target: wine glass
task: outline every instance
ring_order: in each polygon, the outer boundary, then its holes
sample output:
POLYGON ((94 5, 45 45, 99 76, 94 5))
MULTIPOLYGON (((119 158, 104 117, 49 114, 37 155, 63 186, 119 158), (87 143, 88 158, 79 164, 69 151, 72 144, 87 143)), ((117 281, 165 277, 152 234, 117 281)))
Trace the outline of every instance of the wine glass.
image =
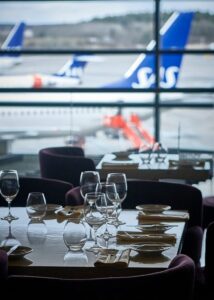
POLYGON ((152 158, 151 153, 152 155, 152 147, 154 147, 150 144, 144 143, 139 147, 138 154, 140 154, 140 157, 143 164, 150 164, 152 158))
POLYGON ((85 220, 93 229, 94 231, 94 245, 90 248, 86 250, 91 251, 97 254, 101 247, 98 245, 97 240, 97 231, 99 227, 106 223, 106 218, 103 212, 97 210, 96 203, 98 202, 102 203, 106 203, 105 200, 106 202, 105 193, 94 192, 90 193, 87 193, 85 196, 84 208, 85 220))
MULTIPOLYGON (((82 171, 80 177, 80 193, 84 200, 85 200, 85 197, 86 193, 93 192, 95 192, 97 183, 101 182, 100 181, 100 176, 98 172, 96 171, 82 171)), ((89 241, 90 240, 92 240, 92 234, 90 229, 89 241)), ((93 205, 93 203, 89 203, 89 205, 93 205)))
POLYGON ((17 217, 12 215, 10 210, 11 208, 11 203, 18 193, 19 189, 19 181, 18 174, 16 170, 4 170, 0 172, 0 192, 3 198, 7 201, 9 210, 8 215, 0 219, 9 221, 10 223, 12 220, 16 220, 19 218, 17 217))
POLYGON ((115 196, 110 199, 115 206, 117 212, 116 215, 116 219, 114 223, 112 223, 116 226, 120 226, 119 225, 125 224, 125 223, 119 220, 119 213, 118 209, 121 205, 124 200, 125 200, 127 193, 127 183, 126 174, 124 173, 109 173, 107 176, 106 182, 109 183, 114 183, 116 186, 116 191, 117 193, 112 196, 115 196))
POLYGON ((110 183, 103 182, 99 183, 98 182, 96 189, 97 192, 100 192, 105 194, 105 202, 98 201, 96 202, 97 210, 103 211, 106 215, 106 227, 104 232, 102 235, 105 241, 108 241, 108 239, 114 236, 109 232, 108 227, 108 223, 110 219, 114 219, 115 217, 114 213, 115 213, 116 208, 114 204, 112 203, 111 199, 117 197, 116 185, 114 183, 110 183))
POLYGON ((43 193, 39 192, 32 192, 28 194, 28 196, 26 204, 26 210, 28 215, 31 220, 42 220, 46 213, 47 207, 45 196, 43 193))
POLYGON ((165 160, 167 156, 168 152, 167 148, 163 147, 163 144, 159 142, 156 142, 153 146, 153 153, 157 154, 156 155, 155 160, 157 163, 164 163, 165 160))
POLYGON ((86 193, 95 192, 97 183, 101 182, 100 181, 100 176, 98 172, 94 171, 83 171, 85 172, 81 172, 80 179, 80 192, 82 197, 84 198, 86 194, 86 193))

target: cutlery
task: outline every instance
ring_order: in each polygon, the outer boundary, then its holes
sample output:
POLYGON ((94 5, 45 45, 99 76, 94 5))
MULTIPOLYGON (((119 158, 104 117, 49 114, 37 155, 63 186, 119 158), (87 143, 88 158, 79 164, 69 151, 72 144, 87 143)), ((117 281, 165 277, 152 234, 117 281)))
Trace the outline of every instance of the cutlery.
POLYGON ((111 258, 112 254, 108 254, 105 260, 105 263, 109 263, 109 262, 111 258))
POLYGON ((115 263, 119 261, 122 255, 123 251, 124 250, 118 250, 118 251, 115 257, 114 262, 115 263))
POLYGON ((15 246, 11 247, 9 251, 7 251, 7 252, 8 257, 11 253, 12 255, 12 251, 13 252, 20 246, 18 245, 13 245, 15 246))

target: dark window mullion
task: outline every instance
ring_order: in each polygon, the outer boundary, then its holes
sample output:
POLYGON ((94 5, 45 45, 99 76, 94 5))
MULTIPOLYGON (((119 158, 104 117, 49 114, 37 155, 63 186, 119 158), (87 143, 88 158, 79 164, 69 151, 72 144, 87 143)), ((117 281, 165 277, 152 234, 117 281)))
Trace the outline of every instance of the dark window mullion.
MULTIPOLYGON (((154 34, 156 43, 155 46, 155 86, 158 90, 159 88, 159 82, 160 76, 159 72, 160 60, 160 52, 159 54, 160 47, 159 40, 160 40, 159 36, 160 20, 160 0, 156 0, 155 3, 154 25, 154 34)), ((155 125, 154 123, 155 133, 155 137, 156 141, 159 141, 160 137, 160 108, 159 106, 160 96, 157 90, 155 93, 155 100, 154 115, 155 113, 154 119, 155 125)))

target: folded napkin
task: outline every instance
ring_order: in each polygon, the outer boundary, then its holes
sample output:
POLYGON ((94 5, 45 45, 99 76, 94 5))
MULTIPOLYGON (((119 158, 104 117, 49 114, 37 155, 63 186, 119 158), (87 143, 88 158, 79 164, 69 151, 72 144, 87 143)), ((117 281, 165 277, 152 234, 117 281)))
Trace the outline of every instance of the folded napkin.
POLYGON ((105 169, 118 169, 116 170, 125 169, 138 169, 139 165, 139 163, 133 162, 103 162, 102 164, 102 168, 105 169))
POLYGON ((204 167, 205 163, 205 160, 201 159, 182 159, 178 160, 169 160, 169 165, 173 167, 173 166, 178 167, 204 167))
POLYGON ((117 250, 113 252, 109 251, 111 250, 106 249, 106 251, 99 253, 98 257, 94 264, 94 266, 100 267, 98 266, 107 267, 118 267, 120 268, 127 267, 129 263, 130 251, 130 249, 122 250, 117 250))
POLYGON ((136 232, 118 231, 117 234, 117 243, 158 243, 162 242, 161 243, 175 244, 176 242, 176 235, 174 234, 147 234, 140 232, 136 232))
POLYGON ((158 214, 146 214, 140 211, 138 215, 138 219, 141 221, 185 221, 189 220, 189 214, 188 212, 170 211, 158 214))
POLYGON ((61 209, 56 212, 57 217, 57 221, 60 222, 65 221, 63 220, 71 218, 74 219, 80 219, 82 217, 83 213, 83 206, 65 206, 65 207, 61 209))

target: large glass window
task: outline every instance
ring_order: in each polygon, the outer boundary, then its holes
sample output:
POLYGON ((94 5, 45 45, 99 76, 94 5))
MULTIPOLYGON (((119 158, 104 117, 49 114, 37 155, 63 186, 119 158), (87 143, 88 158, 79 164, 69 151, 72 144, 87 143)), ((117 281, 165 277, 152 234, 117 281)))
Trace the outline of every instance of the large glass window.
POLYGON ((212 134, 212 122, 214 86, 213 76, 214 58, 213 34, 214 20, 214 1, 189 1, 163 0, 109 1, 3 1, 0 5, 0 44, 2 48, 0 55, 0 123, 1 141, 10 141, 8 151, 15 153, 37 153, 40 148, 50 145, 78 144, 84 147, 87 154, 103 154, 107 152, 138 147, 140 142, 145 143, 144 136, 139 135, 139 130, 135 124, 138 120, 151 138, 147 143, 151 143, 155 140, 163 140, 167 147, 176 147, 177 127, 181 125, 183 137, 182 146, 186 148, 213 150, 213 145, 208 136, 212 134), (14 32, 14 25, 21 22, 18 37, 20 38, 24 26, 23 45, 16 42, 9 43, 14 32), (206 121, 203 126, 197 127, 202 116, 206 121), (124 128, 126 126, 130 127, 132 133, 128 135, 124 128), (18 49, 22 49, 21 53, 13 53, 18 49))

